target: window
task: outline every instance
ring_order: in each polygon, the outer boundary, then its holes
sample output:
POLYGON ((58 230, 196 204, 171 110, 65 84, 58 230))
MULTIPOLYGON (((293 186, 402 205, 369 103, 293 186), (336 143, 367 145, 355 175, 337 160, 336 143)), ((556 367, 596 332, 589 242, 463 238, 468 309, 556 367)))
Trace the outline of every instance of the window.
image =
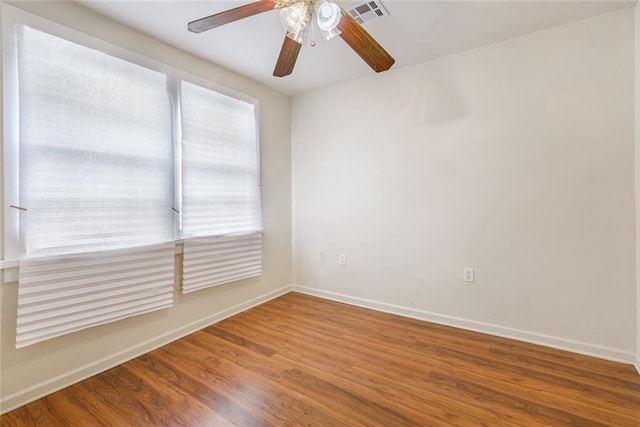
POLYGON ((256 145, 255 111, 253 105, 186 82, 182 82, 181 102, 183 209, 183 220, 182 227, 184 236, 204 236, 255 231, 261 229, 260 198, 258 183, 258 163, 256 145))
MULTIPOLYGON (((5 246, 11 258, 20 259, 16 345, 21 347, 77 330, 172 306, 175 242, 184 239, 184 293, 261 274, 261 213, 257 127, 257 102, 241 95, 230 96, 212 88, 210 84, 93 39, 25 14, 28 24, 3 21, 5 146, 5 246)), ((3 6, 3 20, 9 7, 3 6)))
POLYGON ((173 151, 171 109, 166 76, 162 74, 28 27, 21 27, 18 36, 19 124, 19 206, 29 209, 20 218, 20 228, 24 235, 26 256, 34 256, 77 253, 146 245, 174 240, 173 217, 173 151))
POLYGON ((183 292, 189 292, 261 274, 261 226, 258 160, 254 106, 190 83, 182 82, 181 91, 182 167, 182 233, 186 239, 184 243, 184 263, 183 292))
POLYGON ((9 204, 15 206, 7 228, 17 227, 18 233, 6 232, 7 247, 20 248, 15 258, 82 253, 148 245, 186 238, 248 233, 262 230, 256 114, 256 103, 150 69, 27 26, 18 26, 17 37, 17 132, 5 139, 7 144, 16 144, 17 150, 7 150, 8 170, 18 163, 19 173, 5 179, 9 204), (27 211, 14 212, 21 207, 27 211))

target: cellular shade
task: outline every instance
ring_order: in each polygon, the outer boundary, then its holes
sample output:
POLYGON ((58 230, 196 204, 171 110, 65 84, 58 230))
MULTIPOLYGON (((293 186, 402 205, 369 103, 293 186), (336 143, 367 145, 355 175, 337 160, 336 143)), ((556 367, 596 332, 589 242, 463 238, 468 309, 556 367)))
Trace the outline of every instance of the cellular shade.
POLYGON ((208 236, 235 233, 244 233, 261 229, 261 214, 255 116, 254 105, 184 81, 181 90, 182 168, 182 232, 184 237, 208 236))
POLYGON ((256 120, 254 105, 184 81, 181 88, 182 168, 182 230, 184 238, 184 263, 183 292, 189 292, 261 274, 262 249, 261 228, 261 209, 259 179, 256 120))
POLYGON ((165 75, 28 27, 21 27, 18 38, 19 110, 20 205, 29 210, 20 216, 27 256, 66 254, 145 245, 174 240, 173 211, 173 150, 171 112, 165 75))
POLYGON ((186 293, 247 278, 262 275, 262 233, 258 231, 249 234, 232 236, 213 236, 186 240, 184 246, 183 282, 182 289, 186 293))
POLYGON ((175 248, 173 242, 147 247, 69 256, 55 256, 42 259, 25 259, 21 261, 19 271, 18 304, 16 344, 19 348, 79 330, 170 307, 173 303, 174 265, 175 248))

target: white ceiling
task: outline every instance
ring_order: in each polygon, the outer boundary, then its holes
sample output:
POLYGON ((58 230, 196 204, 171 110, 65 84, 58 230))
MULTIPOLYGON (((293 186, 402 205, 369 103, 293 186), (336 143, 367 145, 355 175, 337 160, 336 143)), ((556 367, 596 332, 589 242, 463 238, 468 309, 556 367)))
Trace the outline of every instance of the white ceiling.
MULTIPOLYGON (((272 77, 272 73, 284 36, 277 13, 270 11, 199 34, 189 33, 186 28, 187 22, 247 3, 252 1, 92 1, 79 1, 86 7, 173 46, 252 78, 285 94, 295 94, 372 74, 372 70, 339 38, 326 43, 316 36, 317 46, 305 46, 301 51, 293 74, 283 78, 272 77)), ((365 24, 365 28, 397 60, 393 68, 405 66, 493 43, 505 39, 634 5, 636 1, 451 1, 418 1, 382 0, 390 16, 365 24)), ((345 9, 362 2, 346 1, 341 3, 345 9)))

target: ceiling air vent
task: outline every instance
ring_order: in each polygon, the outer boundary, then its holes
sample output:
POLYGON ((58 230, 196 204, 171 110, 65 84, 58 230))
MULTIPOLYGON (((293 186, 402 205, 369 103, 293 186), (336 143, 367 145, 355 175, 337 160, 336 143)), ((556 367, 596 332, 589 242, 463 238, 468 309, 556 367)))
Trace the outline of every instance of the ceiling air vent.
POLYGON ((358 5, 347 11, 358 23, 362 25, 389 15, 388 11, 384 7, 379 0, 369 1, 358 5))

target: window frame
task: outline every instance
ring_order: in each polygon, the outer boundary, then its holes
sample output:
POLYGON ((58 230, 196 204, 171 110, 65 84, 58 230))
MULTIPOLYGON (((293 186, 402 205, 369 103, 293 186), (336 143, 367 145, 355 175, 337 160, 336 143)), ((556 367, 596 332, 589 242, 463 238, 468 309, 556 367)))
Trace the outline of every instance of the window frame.
MULTIPOLYGON (((181 166, 181 139, 180 112, 181 82, 185 81, 253 105, 254 109, 256 154, 258 178, 257 186, 261 189, 260 124, 260 104, 259 99, 180 69, 174 67, 64 25, 22 10, 13 6, 2 3, 0 9, 2 20, 2 64, 3 130, 3 177, 4 205, 2 210, 3 216, 3 249, 0 260, 0 269, 4 270, 5 282, 17 280, 17 266, 20 259, 25 256, 24 233, 20 226, 20 210, 9 207, 19 199, 19 122, 18 55, 17 37, 19 26, 27 26, 46 33, 166 75, 167 79, 167 91, 172 111, 172 131, 174 150, 174 170, 173 189, 175 208, 181 210, 182 197, 181 166)), ((181 253, 182 245, 181 212, 174 216, 174 237, 176 253, 181 253)))

